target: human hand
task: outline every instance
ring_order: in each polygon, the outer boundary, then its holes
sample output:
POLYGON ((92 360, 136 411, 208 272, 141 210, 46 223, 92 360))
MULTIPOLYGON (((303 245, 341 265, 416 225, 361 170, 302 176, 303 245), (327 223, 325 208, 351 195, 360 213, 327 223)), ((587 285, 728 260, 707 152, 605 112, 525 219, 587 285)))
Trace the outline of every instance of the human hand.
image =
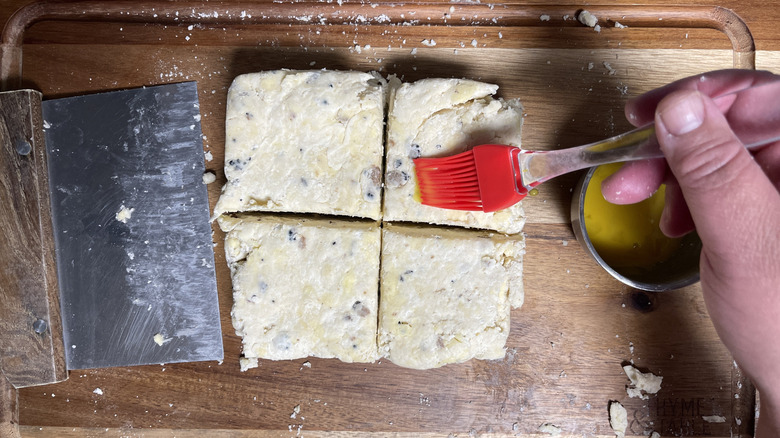
POLYGON ((762 407, 757 436, 780 436, 780 374, 776 370, 780 355, 780 142, 769 144, 751 154, 737 138, 736 132, 749 134, 755 122, 760 120, 773 122, 780 135, 780 87, 748 102, 731 99, 715 103, 709 98, 763 83, 780 81, 780 77, 767 72, 724 70, 682 80, 643 95, 627 104, 626 115, 632 124, 639 126, 655 121, 658 140, 666 159, 629 163, 602 184, 602 192, 608 201, 622 204, 637 202, 650 196, 661 183, 666 183, 666 202, 660 225, 666 235, 681 236, 695 227, 703 243, 700 264, 701 283, 705 302, 719 336, 761 392, 762 407))

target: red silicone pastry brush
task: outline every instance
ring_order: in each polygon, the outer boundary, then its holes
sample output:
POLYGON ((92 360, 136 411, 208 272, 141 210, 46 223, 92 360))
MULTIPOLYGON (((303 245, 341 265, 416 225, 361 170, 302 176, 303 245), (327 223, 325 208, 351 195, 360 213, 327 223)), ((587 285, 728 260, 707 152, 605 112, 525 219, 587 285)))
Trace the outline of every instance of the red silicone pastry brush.
MULTIPOLYGON (((655 125, 651 124, 599 142, 571 148, 551 151, 527 151, 516 147, 503 145, 481 145, 460 154, 441 158, 414 158, 415 171, 422 204, 448 209, 492 212, 506 208, 522 200, 532 188, 556 176, 586 168, 604 164, 664 157, 656 140, 655 125)), ((736 136, 750 149, 780 141, 780 105, 770 114, 760 113, 746 124, 747 128, 735 131, 736 136), (763 124, 758 120, 767 120, 763 124)), ((729 117, 729 111, 750 111, 751 102, 768 92, 771 87, 780 88, 780 80, 722 95, 713 99, 729 117)))

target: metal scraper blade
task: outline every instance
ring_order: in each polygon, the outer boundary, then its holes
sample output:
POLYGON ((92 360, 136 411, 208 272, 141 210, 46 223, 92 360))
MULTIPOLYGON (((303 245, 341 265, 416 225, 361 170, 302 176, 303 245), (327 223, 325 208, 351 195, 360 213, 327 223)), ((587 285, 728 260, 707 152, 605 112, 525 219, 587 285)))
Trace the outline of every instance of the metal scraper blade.
POLYGON ((203 179, 204 167, 199 108, 196 84, 191 82, 43 101, 43 112, 65 348, 68 369, 75 369, 212 360, 222 360, 223 352, 207 192, 203 179))

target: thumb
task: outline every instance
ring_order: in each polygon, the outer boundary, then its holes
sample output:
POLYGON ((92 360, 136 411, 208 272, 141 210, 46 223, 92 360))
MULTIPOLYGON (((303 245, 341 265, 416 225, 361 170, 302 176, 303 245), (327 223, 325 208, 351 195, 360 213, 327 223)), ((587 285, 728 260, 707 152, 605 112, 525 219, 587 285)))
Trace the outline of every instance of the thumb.
POLYGON ((697 229, 703 241, 715 246, 710 248, 717 252, 721 250, 728 251, 738 240, 744 239, 744 228, 748 223, 750 227, 773 225, 765 223, 772 215, 764 209, 777 206, 778 192, 731 129, 726 119, 710 98, 696 91, 680 91, 671 94, 661 101, 656 110, 656 126, 659 143, 672 171, 679 183, 697 229))

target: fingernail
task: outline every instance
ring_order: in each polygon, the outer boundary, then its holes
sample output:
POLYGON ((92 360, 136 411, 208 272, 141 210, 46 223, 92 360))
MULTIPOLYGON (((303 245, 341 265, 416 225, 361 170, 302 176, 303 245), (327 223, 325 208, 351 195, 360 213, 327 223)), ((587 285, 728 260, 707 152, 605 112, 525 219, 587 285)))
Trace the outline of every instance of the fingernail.
POLYGON ((666 102, 663 102, 662 107, 659 111, 659 116, 661 120, 668 132, 674 135, 683 135, 696 129, 702 124, 704 115, 704 105, 700 93, 696 92, 692 92, 669 97, 666 102))

